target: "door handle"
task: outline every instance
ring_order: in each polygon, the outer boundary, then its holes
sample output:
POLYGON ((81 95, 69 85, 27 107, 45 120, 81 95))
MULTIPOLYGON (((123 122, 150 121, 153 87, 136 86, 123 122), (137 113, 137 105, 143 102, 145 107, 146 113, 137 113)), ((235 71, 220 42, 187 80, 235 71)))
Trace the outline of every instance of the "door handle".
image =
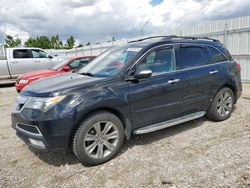
POLYGON ((14 64, 18 63, 18 61, 12 61, 13 65, 14 64))
POLYGON ((213 70, 215 71, 211 71, 208 73, 212 75, 218 73, 218 70, 213 70))
POLYGON ((37 62, 41 62, 38 60, 34 61, 37 62))
POLYGON ((180 79, 175 79, 173 80, 168 80, 169 85, 170 84, 175 83, 180 81, 180 79))

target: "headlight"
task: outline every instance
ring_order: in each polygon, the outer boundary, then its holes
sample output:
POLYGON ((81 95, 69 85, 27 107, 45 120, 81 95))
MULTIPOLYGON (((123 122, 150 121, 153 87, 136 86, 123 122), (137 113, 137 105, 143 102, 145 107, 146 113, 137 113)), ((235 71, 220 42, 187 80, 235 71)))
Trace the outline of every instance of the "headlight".
POLYGON ((64 96, 54 96, 56 97, 44 98, 32 97, 28 99, 27 103, 25 104, 25 108, 34 109, 35 109, 45 112, 52 108, 55 105, 61 101, 66 97, 64 96))
POLYGON ((18 82, 22 84, 27 84, 28 82, 28 80, 24 80, 22 79, 18 82))

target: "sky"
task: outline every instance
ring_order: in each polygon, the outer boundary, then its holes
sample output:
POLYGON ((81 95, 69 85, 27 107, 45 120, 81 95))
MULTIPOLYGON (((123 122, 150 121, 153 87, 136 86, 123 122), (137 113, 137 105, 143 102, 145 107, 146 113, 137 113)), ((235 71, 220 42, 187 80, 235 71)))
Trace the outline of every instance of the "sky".
POLYGON ((78 43, 80 42, 84 44, 88 42, 95 43, 110 40, 114 37, 118 39, 128 38, 140 36, 143 28, 143 34, 148 34, 166 32, 179 28, 212 20, 232 18, 241 16, 250 15, 250 0, 24 0, 20 1, 16 0, 0 0, 0 43, 3 43, 6 34, 21 38, 23 43, 27 38, 45 35, 50 36, 58 34, 62 40, 66 40, 71 35, 75 37, 78 43))

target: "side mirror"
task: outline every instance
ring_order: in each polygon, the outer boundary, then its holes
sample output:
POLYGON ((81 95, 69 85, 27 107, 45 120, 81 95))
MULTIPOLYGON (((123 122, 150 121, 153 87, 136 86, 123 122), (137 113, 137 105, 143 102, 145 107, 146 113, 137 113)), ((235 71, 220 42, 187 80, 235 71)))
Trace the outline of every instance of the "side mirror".
POLYGON ((62 70, 66 72, 70 71, 70 67, 68 66, 63 66, 62 70))
POLYGON ((148 69, 144 70, 143 70, 138 73, 137 73, 133 76, 137 79, 139 79, 150 78, 152 75, 152 70, 148 69))
POLYGON ((48 58, 51 59, 54 57, 52 55, 48 55, 48 58))

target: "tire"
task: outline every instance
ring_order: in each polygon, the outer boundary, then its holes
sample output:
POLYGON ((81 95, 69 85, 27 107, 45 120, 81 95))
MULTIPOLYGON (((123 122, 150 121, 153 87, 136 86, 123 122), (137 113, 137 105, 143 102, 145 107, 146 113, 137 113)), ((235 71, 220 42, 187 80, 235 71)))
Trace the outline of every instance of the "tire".
POLYGON ((124 138, 124 129, 123 125, 121 121, 118 117, 111 113, 104 111, 101 111, 94 113, 89 116, 83 121, 73 137, 73 151, 75 155, 79 160, 81 162, 86 165, 98 165, 106 162, 113 158, 119 151, 122 145, 124 138))
POLYGON ((227 87, 225 87, 220 90, 219 91, 214 98, 210 107, 207 113, 207 117, 212 120, 217 121, 222 121, 227 119, 230 117, 234 107, 235 98, 233 93, 231 89, 227 87))

